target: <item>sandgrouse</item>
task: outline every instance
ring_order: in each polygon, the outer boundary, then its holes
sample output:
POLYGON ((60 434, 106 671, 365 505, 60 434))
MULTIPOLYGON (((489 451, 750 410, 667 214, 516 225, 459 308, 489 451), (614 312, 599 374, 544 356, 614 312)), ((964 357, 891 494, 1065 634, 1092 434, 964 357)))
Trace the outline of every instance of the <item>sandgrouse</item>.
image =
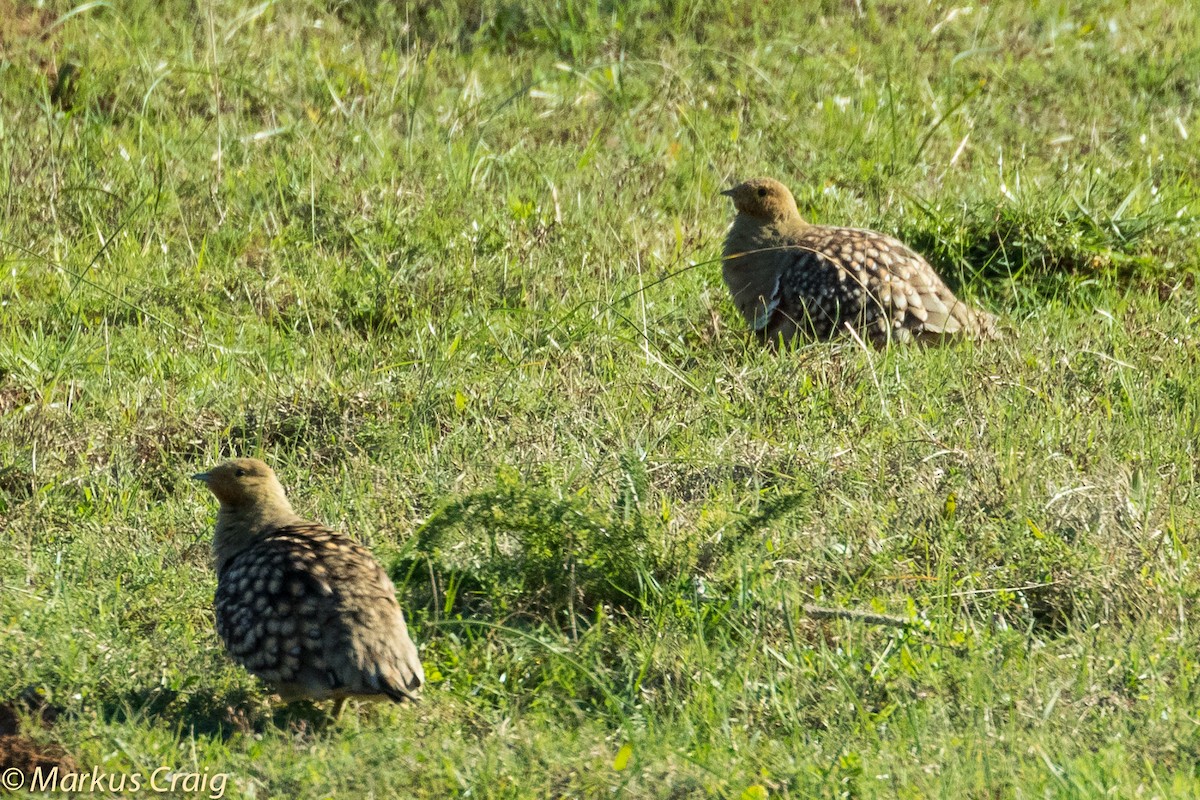
POLYGON ((830 339, 851 329, 877 347, 895 341, 938 341, 948 337, 967 337, 981 340, 999 338, 995 317, 959 301, 925 260, 896 239, 868 230, 811 225, 800 216, 791 192, 782 184, 770 178, 757 178, 721 193, 731 198, 738 212, 724 244, 723 277, 742 315, 763 340, 774 343, 791 341, 798 333, 814 339, 830 339))
POLYGON ((425 677, 390 580, 369 551, 343 534, 296 516, 271 468, 258 459, 234 459, 193 477, 204 482, 220 503, 213 543, 218 582, 214 604, 217 631, 233 659, 274 688, 284 701, 333 699, 335 718, 348 697, 413 700, 425 677))

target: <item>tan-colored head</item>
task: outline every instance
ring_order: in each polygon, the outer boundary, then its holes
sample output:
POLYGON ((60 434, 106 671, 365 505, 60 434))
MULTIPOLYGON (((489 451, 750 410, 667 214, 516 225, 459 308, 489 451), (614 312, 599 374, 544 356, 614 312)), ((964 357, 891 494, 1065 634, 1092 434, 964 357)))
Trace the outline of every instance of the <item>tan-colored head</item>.
POLYGON ((252 458, 238 458, 223 463, 206 472, 193 475, 194 479, 202 481, 221 503, 222 508, 233 511, 261 507, 281 506, 290 510, 282 487, 271 468, 262 461, 252 458))
POLYGON ((802 221, 792 194, 788 188, 780 182, 770 178, 756 178, 744 182, 720 193, 731 198, 738 212, 768 222, 802 221))

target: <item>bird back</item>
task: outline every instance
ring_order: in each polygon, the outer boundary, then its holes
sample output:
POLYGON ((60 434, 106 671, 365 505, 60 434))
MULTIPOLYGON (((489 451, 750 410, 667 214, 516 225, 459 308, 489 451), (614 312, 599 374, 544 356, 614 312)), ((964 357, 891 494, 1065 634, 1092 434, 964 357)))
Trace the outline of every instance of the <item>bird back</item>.
POLYGON ((219 574, 214 605, 218 632, 233 658, 257 676, 277 687, 283 696, 316 699, 357 695, 384 695, 397 699, 411 699, 423 681, 423 671, 396 598, 393 584, 368 551, 341 533, 315 523, 301 522, 273 530, 226 562, 219 574))

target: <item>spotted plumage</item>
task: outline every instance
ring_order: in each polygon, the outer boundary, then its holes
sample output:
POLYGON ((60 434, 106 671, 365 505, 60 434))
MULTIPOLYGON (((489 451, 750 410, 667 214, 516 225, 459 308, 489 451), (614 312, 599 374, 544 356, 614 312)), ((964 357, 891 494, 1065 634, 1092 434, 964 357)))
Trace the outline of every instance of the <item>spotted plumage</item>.
POLYGON ((769 342, 789 342, 797 335, 824 341, 851 330, 878 347, 893 341, 940 341, 952 336, 981 340, 999 338, 995 317, 959 301, 922 257, 894 238, 868 230, 811 225, 801 218, 789 189, 773 179, 753 179, 723 193, 731 197, 738 212, 724 245, 723 277, 743 317, 760 337, 769 342))
POLYGON ((354 696, 412 700, 423 681, 423 672, 391 582, 369 551, 341 533, 295 515, 271 469, 256 459, 236 459, 195 477, 205 482, 221 502, 213 545, 218 581, 214 604, 217 631, 232 658, 271 686, 285 699, 337 700, 336 713, 344 699, 354 696))

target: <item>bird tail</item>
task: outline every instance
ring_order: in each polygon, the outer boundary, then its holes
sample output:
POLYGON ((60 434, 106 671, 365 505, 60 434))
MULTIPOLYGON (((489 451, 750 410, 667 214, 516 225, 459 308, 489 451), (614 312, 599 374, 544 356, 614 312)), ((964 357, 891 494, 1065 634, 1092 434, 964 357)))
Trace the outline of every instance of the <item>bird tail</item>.
POLYGON ((403 687, 388 685, 384 685, 382 688, 385 695, 395 702, 400 703, 411 702, 415 703, 421 701, 415 689, 410 689, 403 687))
POLYGON ((423 681, 423 673, 419 663, 415 660, 411 663, 403 666, 410 667, 415 663, 416 671, 404 670, 405 674, 389 676, 380 682, 380 688, 389 698, 398 703, 419 701, 418 693, 423 681))
POLYGON ((424 672, 414 645, 406 639, 390 669, 379 677, 380 690, 395 702, 418 702, 418 692, 424 681, 424 672))

